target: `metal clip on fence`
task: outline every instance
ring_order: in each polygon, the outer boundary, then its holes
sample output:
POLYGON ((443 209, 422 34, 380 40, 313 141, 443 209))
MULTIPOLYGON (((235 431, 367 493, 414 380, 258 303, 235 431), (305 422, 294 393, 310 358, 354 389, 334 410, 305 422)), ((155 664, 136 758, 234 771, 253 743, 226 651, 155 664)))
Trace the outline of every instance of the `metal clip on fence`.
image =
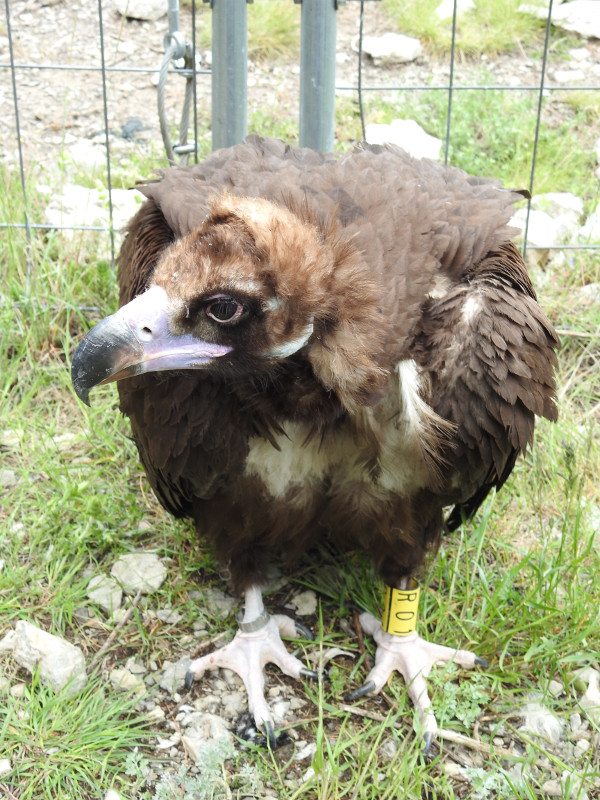
POLYGON ((158 112, 161 132, 169 164, 176 164, 176 156, 179 156, 179 163, 187 164, 189 154, 195 152, 196 147, 195 143, 187 143, 191 107, 193 99, 193 94, 195 66, 195 54, 193 46, 190 42, 186 42, 179 29, 179 0, 168 0, 168 15, 169 29, 164 38, 165 54, 160 68, 158 86, 158 112), (186 78, 185 95, 179 129, 179 140, 178 145, 172 146, 165 110, 165 87, 170 65, 173 61, 177 73, 186 78), (182 59, 183 65, 178 64, 182 59))

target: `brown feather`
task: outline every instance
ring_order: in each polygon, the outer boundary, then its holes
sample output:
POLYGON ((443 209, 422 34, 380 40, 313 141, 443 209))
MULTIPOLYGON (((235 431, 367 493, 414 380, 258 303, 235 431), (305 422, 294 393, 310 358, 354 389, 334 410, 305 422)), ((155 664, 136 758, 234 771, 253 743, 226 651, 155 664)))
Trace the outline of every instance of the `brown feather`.
POLYGON ((535 414, 556 418, 554 377, 556 334, 539 307, 521 255, 510 241, 509 221, 517 195, 490 181, 425 160, 414 160, 399 149, 366 145, 352 154, 336 156, 294 149, 280 142, 249 137, 247 143, 217 152, 195 167, 162 170, 159 180, 140 187, 148 200, 130 223, 118 266, 122 305, 152 284, 161 286, 181 312, 172 316, 172 333, 230 337, 232 356, 218 359, 211 368, 199 372, 151 374, 119 381, 122 411, 130 417, 141 458, 158 498, 173 514, 193 516, 199 531, 213 542, 219 561, 229 568, 236 591, 265 578, 268 559, 281 552, 294 558, 327 533, 342 546, 359 546, 370 552, 382 576, 389 584, 417 570, 443 529, 443 507, 455 505, 448 528, 474 513, 491 488, 503 485, 518 455, 532 440, 535 414), (218 290, 241 294, 255 311, 242 332, 213 332, 200 312, 203 298, 218 290))

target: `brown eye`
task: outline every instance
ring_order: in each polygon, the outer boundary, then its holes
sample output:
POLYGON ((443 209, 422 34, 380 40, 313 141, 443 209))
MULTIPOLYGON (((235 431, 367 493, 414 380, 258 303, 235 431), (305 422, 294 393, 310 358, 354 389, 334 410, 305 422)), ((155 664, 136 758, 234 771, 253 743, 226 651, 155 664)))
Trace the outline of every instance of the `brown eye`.
POLYGON ((228 296, 222 295, 218 295, 210 299, 206 309, 206 313, 209 318, 220 323, 231 323, 238 320, 245 310, 243 305, 236 300, 228 296))

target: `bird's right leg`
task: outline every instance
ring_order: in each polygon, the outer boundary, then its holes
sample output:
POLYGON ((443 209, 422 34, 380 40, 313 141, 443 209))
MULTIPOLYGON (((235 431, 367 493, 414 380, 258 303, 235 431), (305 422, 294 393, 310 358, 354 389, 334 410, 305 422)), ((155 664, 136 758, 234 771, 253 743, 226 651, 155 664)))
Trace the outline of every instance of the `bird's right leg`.
POLYGON ((274 663, 287 675, 295 679, 319 677, 317 673, 309 669, 298 659, 287 651, 281 639, 281 634, 291 639, 309 633, 289 617, 282 615, 269 616, 264 607, 261 590, 257 585, 245 591, 245 607, 238 631, 233 640, 213 653, 194 660, 190 665, 186 678, 186 688, 190 688, 194 679, 200 679, 206 670, 225 668, 232 670, 242 678, 248 695, 249 710, 254 718, 257 729, 264 730, 271 744, 276 744, 272 715, 264 695, 264 666, 268 663, 274 663))

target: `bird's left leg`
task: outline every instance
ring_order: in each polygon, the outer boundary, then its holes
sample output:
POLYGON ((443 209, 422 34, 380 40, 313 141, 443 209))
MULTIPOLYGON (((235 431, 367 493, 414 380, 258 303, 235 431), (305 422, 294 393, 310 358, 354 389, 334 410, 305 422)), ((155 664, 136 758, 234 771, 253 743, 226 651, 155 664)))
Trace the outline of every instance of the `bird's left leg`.
POLYGON ((264 694, 264 666, 268 663, 274 663, 287 675, 295 679, 319 677, 317 673, 309 669, 298 659, 287 651, 281 639, 281 634, 291 639, 311 634, 288 616, 280 615, 269 615, 264 608, 261 589, 256 585, 245 591, 245 607, 238 631, 233 640, 213 653, 192 661, 186 676, 186 688, 190 688, 193 680, 201 678, 206 670, 225 668, 232 670, 242 678, 248 695, 249 712, 253 715, 257 729, 263 729, 273 746, 275 742, 273 719, 264 694))
POLYGON ((387 587, 382 623, 366 611, 359 616, 361 625, 365 631, 373 636, 377 644, 375 665, 368 675, 363 686, 348 695, 348 700, 354 700, 367 694, 380 692, 395 669, 404 676, 409 694, 418 713, 425 744, 425 753, 428 753, 438 728, 427 689, 426 678, 435 664, 453 661, 464 668, 472 668, 477 665, 488 666, 486 662, 469 651, 452 648, 428 642, 420 637, 416 631, 420 590, 412 580, 407 579, 400 582, 400 588, 387 587))

